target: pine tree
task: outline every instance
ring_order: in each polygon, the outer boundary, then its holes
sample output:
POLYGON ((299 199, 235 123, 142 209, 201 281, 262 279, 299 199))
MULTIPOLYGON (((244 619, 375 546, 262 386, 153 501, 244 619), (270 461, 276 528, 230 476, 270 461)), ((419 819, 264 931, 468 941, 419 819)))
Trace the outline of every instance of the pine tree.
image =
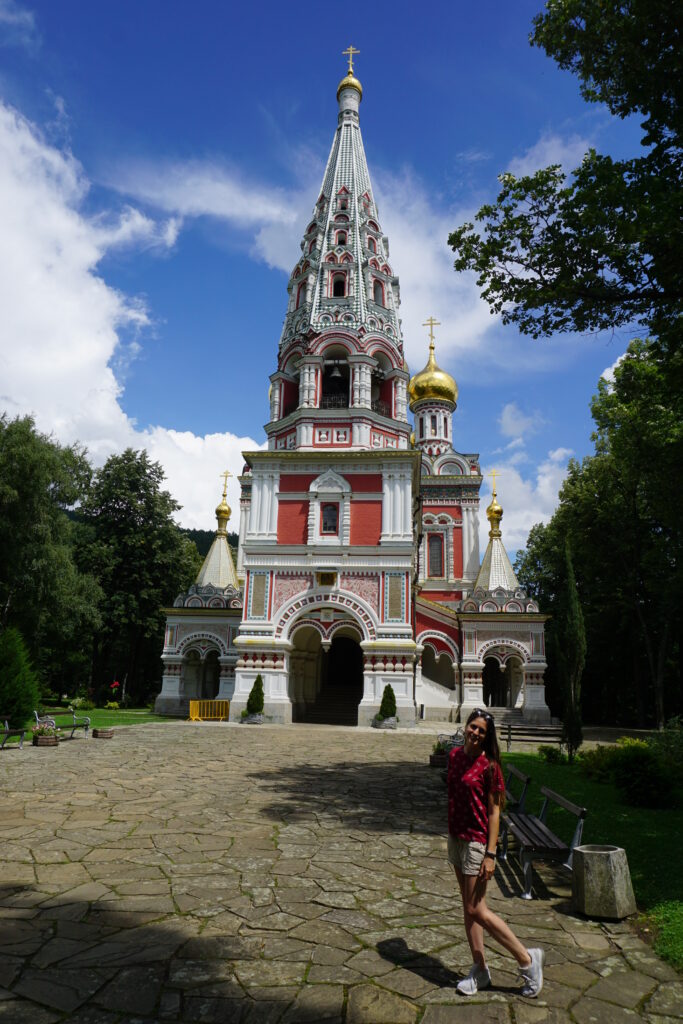
POLYGON ((264 694, 262 678, 260 672, 256 678, 253 685, 248 699, 246 708, 248 715, 253 715, 262 714, 264 709, 264 694))
POLYGON ((565 589, 564 614, 561 626, 561 647, 558 651, 560 675, 563 683, 564 695, 563 739, 567 746, 570 764, 573 760, 575 752, 583 741, 581 706, 581 684, 587 649, 583 615, 579 598, 568 539, 565 544, 565 589))
POLYGON ((387 684, 384 689, 379 713, 378 717, 382 720, 390 718, 396 717, 396 703, 395 694, 391 685, 387 684))
POLYGON ((38 680, 31 666, 29 658, 22 636, 16 628, 9 628, 0 633, 0 718, 9 722, 10 727, 20 728, 25 725, 32 711, 37 708, 39 696, 38 680))

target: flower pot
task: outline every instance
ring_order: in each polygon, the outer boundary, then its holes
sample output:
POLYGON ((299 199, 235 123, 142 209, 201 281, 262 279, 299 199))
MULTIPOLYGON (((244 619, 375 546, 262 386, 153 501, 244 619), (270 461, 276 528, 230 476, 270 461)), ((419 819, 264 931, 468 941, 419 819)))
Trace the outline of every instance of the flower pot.
POLYGON ((114 734, 114 730, 111 728, 93 728, 92 733, 93 738, 104 738, 108 739, 113 738, 114 734))
POLYGON ((43 735, 34 735, 31 742, 36 746, 43 746, 56 747, 59 743, 59 739, 57 736, 43 735))
POLYGON ((448 754, 444 752, 437 753, 432 753, 430 756, 429 763, 431 767, 440 768, 446 768, 448 761, 448 754))
POLYGON ((374 718, 371 724, 373 728, 388 730, 396 730, 398 725, 398 720, 396 716, 393 716, 382 719, 374 718))

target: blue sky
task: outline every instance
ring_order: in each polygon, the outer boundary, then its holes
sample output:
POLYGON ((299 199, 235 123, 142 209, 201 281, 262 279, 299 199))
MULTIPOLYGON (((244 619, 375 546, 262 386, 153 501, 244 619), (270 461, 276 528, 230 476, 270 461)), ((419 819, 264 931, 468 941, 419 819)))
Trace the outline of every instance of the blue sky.
MULTIPOLYGON (((507 169, 520 174, 557 161, 574 168, 589 145, 619 157, 638 151, 639 129, 581 101, 576 80, 527 43, 532 19, 541 2, 370 3, 354 10, 331 5, 120 0, 65 0, 34 3, 0 0, 0 310, 0 407, 10 415, 33 411, 40 427, 64 441, 83 441, 97 462, 128 445, 145 448, 164 465, 185 525, 212 527, 221 470, 240 471, 239 451, 263 444, 269 374, 274 371, 288 276, 317 193, 336 123, 336 86, 346 67, 340 52, 352 42, 360 51, 355 69, 364 86, 361 124, 373 185, 401 287, 404 346, 413 373, 427 361, 426 316, 437 316, 437 360, 458 380, 460 399, 453 423, 456 448, 480 452, 483 468, 499 468, 504 537, 511 552, 523 544, 530 525, 551 515, 570 453, 580 458, 591 451, 589 402, 600 374, 622 354, 631 336, 568 336, 532 342, 489 315, 470 276, 454 274, 446 234, 497 194, 497 174, 507 169)), ((237 527, 237 488, 233 480, 229 494, 237 527)))

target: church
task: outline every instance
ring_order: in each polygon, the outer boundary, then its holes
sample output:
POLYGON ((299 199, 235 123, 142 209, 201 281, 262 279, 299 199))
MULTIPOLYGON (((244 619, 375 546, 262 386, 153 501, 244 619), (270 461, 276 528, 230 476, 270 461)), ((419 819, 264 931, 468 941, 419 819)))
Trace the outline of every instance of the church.
POLYGON ((364 90, 353 69, 354 48, 348 48, 349 69, 337 88, 338 120, 322 184, 301 244, 301 255, 289 278, 286 313, 271 381, 267 449, 243 453, 237 565, 228 546, 226 488, 216 511, 218 531, 195 584, 167 610, 162 689, 154 708, 161 714, 187 715, 190 699, 230 699, 230 720, 239 720, 257 675, 263 679, 266 719, 277 723, 308 722, 369 725, 377 714, 386 684, 394 689, 400 725, 412 723, 417 717, 456 722, 484 704, 535 725, 551 721, 545 698, 544 615, 519 585, 501 537, 502 508, 495 489, 486 513, 490 526, 488 547, 479 562, 479 495, 482 479, 478 455, 454 448, 453 419, 459 395, 455 380, 436 364, 434 318, 427 319, 429 346, 426 366, 411 378, 403 351, 399 281, 374 197, 360 130, 359 110, 364 90))

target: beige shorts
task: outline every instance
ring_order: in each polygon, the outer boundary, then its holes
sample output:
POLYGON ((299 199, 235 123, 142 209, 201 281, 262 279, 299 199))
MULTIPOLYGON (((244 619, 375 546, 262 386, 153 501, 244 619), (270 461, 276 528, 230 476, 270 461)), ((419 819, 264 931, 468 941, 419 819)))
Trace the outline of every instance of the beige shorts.
POLYGON ((454 837, 449 834, 448 839, 448 861, 465 876, 478 876, 486 850, 486 845, 478 842, 472 842, 454 837))

